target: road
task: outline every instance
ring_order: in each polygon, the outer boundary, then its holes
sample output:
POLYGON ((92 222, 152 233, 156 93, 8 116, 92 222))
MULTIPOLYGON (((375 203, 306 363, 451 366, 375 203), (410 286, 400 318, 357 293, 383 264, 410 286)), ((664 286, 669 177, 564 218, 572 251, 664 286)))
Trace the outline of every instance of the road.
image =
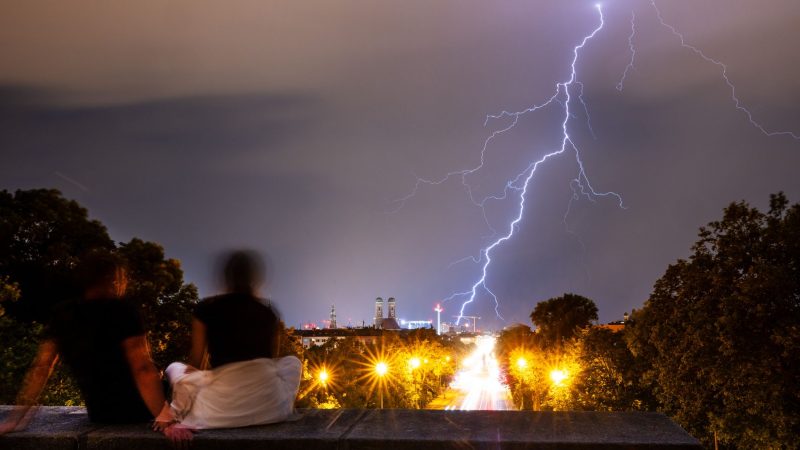
POLYGON ((495 338, 490 336, 482 336, 477 340, 475 351, 462 361, 461 367, 447 393, 441 397, 433 401, 428 407, 432 409, 459 410, 509 410, 514 409, 509 390, 501 381, 499 367, 494 353, 495 343, 495 338))

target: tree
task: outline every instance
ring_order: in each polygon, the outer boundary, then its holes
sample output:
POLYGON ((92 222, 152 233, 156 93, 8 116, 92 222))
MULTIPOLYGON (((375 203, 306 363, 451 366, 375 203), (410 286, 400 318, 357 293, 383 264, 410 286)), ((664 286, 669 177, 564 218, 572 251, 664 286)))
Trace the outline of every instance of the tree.
MULTIPOLYGON (((82 255, 97 249, 113 249, 114 245, 103 225, 99 222, 88 218, 88 212, 76 202, 65 199, 56 189, 17 190, 13 195, 7 191, 0 191, 0 282, 1 288, 0 340, 4 347, 0 353, 0 403, 12 403, 26 371, 36 352, 39 338, 53 306, 77 293, 72 274, 82 255)), ((46 404, 78 404, 80 400, 77 388, 64 369, 58 367, 40 401, 46 404)))
POLYGON ((646 379, 653 382, 662 408, 697 437, 709 444, 715 436, 724 445, 743 448, 797 448, 800 444, 800 291, 800 204, 790 206, 784 194, 771 195, 769 212, 763 213, 743 202, 733 203, 724 210, 723 218, 701 229, 690 258, 673 263, 658 281, 643 309, 633 313, 628 344, 636 355, 647 361, 646 379))
POLYGON ((503 330, 497 339, 498 359, 501 371, 511 392, 513 401, 519 409, 534 410, 563 410, 572 409, 572 380, 581 372, 577 359, 579 347, 577 339, 570 340, 559 346, 546 345, 537 333, 533 333, 529 327, 520 324, 503 330), (552 372, 557 370, 568 375, 569 383, 555 383, 551 376, 552 372))
POLYGON ((612 411, 645 410, 653 409, 655 404, 647 384, 641 381, 642 363, 631 352, 627 346, 623 332, 616 332, 604 328, 594 327, 581 337, 579 355, 578 359, 581 370, 574 384, 574 408, 593 411, 612 411))
POLYGON ((35 321, 41 323, 46 322, 52 306, 75 293, 71 275, 81 256, 95 249, 111 250, 115 247, 104 226, 99 221, 88 219, 88 211, 76 202, 63 198, 59 191, 50 189, 18 190, 12 195, 4 190, 0 192, 0 276, 4 276, 19 287, 21 297, 7 308, 9 316, 26 322, 35 321))
MULTIPOLYGON (((117 248, 100 222, 88 219, 88 211, 73 201, 65 199, 57 190, 37 189, 26 191, 19 190, 12 194, 0 190, 0 339, 4 346, 0 353, 0 403, 12 403, 23 376, 36 351, 36 345, 53 306, 57 303, 80 294, 78 287, 73 281, 75 269, 83 257, 95 250, 116 251, 126 258, 130 266, 127 299, 141 308, 154 358, 160 367, 184 357, 187 352, 191 308, 197 300, 196 287, 183 283, 183 273, 177 260, 165 258, 163 248, 157 244, 135 239, 117 248)), ((64 368, 58 367, 41 398, 43 404, 79 404, 80 394, 64 368)))
POLYGON ((579 295, 567 293, 559 297, 552 298, 537 304, 530 317, 537 328, 537 338, 541 340, 544 347, 552 347, 559 348, 568 341, 576 337, 579 331, 588 327, 594 321, 598 319, 597 313, 598 309, 592 300, 579 295))
POLYGON ((295 356, 303 361, 304 358, 304 351, 301 340, 299 337, 294 334, 294 328, 292 327, 286 328, 284 321, 279 321, 279 330, 278 334, 279 338, 278 353, 278 357, 289 356, 295 356))
POLYGON ((17 284, 12 282, 6 276, 0 276, 0 318, 5 317, 5 307, 10 305, 18 300, 20 296, 19 288, 17 284))
POLYGON ((171 362, 183 360, 188 354, 190 346, 190 331, 192 311, 198 299, 197 288, 191 284, 184 284, 179 260, 165 257, 163 246, 136 238, 127 243, 120 244, 118 251, 127 261, 130 280, 126 294, 126 300, 136 305, 142 314, 154 361, 157 367, 165 368, 171 362))
POLYGON ((298 407, 309 407, 378 408, 382 397, 385 408, 422 408, 445 390, 455 372, 456 363, 466 350, 466 346, 459 341, 437 336, 433 330, 417 330, 402 336, 389 332, 378 337, 374 343, 364 343, 358 340, 355 334, 337 339, 331 339, 321 346, 313 346, 303 352, 304 370, 298 397, 298 407), (380 377, 375 369, 379 362, 386 364, 389 370, 380 377), (327 379, 323 382, 319 376, 324 369, 327 379))
POLYGON ((29 326, 21 325, 6 315, 6 308, 18 301, 20 294, 17 284, 9 281, 8 277, 0 277, 0 342, 4 343, 0 350, 0 361, 2 365, 0 369, 0 402, 5 403, 13 401, 22 380, 22 376, 30 363, 30 358, 36 350, 36 345, 32 338, 40 331, 29 326))

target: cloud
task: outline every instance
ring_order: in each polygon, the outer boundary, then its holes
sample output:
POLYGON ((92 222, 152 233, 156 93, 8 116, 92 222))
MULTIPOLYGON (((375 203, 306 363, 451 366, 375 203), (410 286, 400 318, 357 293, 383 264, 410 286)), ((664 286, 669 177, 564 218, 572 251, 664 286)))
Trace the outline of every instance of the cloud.
MULTIPOLYGON (((162 242, 171 256, 182 258, 188 279, 199 283, 203 294, 212 291, 211 255, 228 246, 252 246, 272 254, 277 274, 273 293, 290 323, 326 316, 330 302, 356 323, 369 317, 374 296, 397 296, 406 318, 428 318, 433 302, 471 285, 477 268, 466 262, 449 268, 451 262, 477 253, 490 233, 479 210, 469 203, 460 180, 424 189, 397 214, 383 214, 414 185, 415 175, 433 178, 478 164, 481 146, 495 124, 483 127, 485 113, 522 109, 551 96, 556 82, 567 77, 572 48, 597 22, 596 12, 587 1, 419 2, 178 2, 16 3, 0 20, 0 124, 0 183, 9 188, 56 186, 83 203, 122 240, 135 235, 162 242)), ((573 291, 597 300, 602 320, 616 319, 624 311, 639 305, 667 264, 687 252, 698 226, 716 218, 727 202, 742 199, 764 206, 770 193, 784 189, 795 202, 800 196, 795 169, 800 163, 796 141, 762 136, 733 106, 718 70, 681 47, 675 37, 657 23, 648 2, 619 0, 606 5, 606 27, 580 55, 579 71, 597 139, 590 136, 581 110, 571 129, 595 188, 620 192, 629 208, 621 211, 614 202, 574 202, 568 220, 571 235, 562 221, 577 168, 571 154, 548 162, 534 179, 526 217, 516 238, 499 248, 488 281, 504 303, 506 316, 524 322, 535 301, 573 291), (627 42, 631 7, 638 13, 637 60, 622 93, 614 89, 629 58, 627 42)), ((728 63, 740 96, 769 129, 797 129, 798 62, 790 58, 800 4, 793 0, 731 2, 724 0, 658 2, 666 17, 706 52, 728 63)), ((516 130, 493 142, 486 154, 486 170, 469 178, 477 194, 497 193, 523 164, 559 144, 560 118, 557 109, 527 115, 516 130)), ((491 204, 491 223, 498 229, 513 210, 513 202, 491 204)), ((473 308, 488 321, 493 306, 483 297, 473 308)))

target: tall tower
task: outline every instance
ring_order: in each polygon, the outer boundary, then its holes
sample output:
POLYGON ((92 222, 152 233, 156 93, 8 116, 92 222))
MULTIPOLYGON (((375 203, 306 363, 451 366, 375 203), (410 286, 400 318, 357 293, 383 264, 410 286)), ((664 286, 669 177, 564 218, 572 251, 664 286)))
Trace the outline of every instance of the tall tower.
POLYGON ((375 313, 374 324, 376 328, 380 328, 383 318, 383 300, 381 297, 377 297, 375 301, 375 313))
POLYGON ((388 318, 395 319, 396 319, 396 304, 395 299, 394 297, 390 297, 389 299, 388 297, 388 318))
POLYGON ((441 334, 441 322, 440 318, 441 312, 445 310, 441 307, 439 303, 437 303, 435 308, 433 310, 437 312, 437 323, 436 334, 439 335, 441 334))
POLYGON ((335 309, 335 305, 332 305, 331 307, 329 328, 333 329, 337 328, 336 317, 335 309))

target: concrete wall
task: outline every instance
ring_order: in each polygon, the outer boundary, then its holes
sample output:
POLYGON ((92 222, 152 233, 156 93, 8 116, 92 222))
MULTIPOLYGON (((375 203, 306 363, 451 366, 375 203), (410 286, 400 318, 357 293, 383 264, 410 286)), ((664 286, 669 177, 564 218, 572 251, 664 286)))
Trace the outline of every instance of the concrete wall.
MULTIPOLYGON (((626 449, 701 449, 698 442, 668 418, 658 413, 542 412, 498 411, 368 410, 300 410, 296 421, 271 425, 236 429, 199 431, 191 445, 192 450, 217 449, 286 449, 309 450, 338 449, 424 450, 433 449, 626 449)), ((104 426, 90 423, 83 409, 74 407, 43 407, 26 431, 0 436, 0 449, 70 450, 83 449, 171 449, 170 444, 162 435, 149 430, 146 425, 104 426)), ((9 407, 0 406, 0 417, 5 416, 9 407)))

